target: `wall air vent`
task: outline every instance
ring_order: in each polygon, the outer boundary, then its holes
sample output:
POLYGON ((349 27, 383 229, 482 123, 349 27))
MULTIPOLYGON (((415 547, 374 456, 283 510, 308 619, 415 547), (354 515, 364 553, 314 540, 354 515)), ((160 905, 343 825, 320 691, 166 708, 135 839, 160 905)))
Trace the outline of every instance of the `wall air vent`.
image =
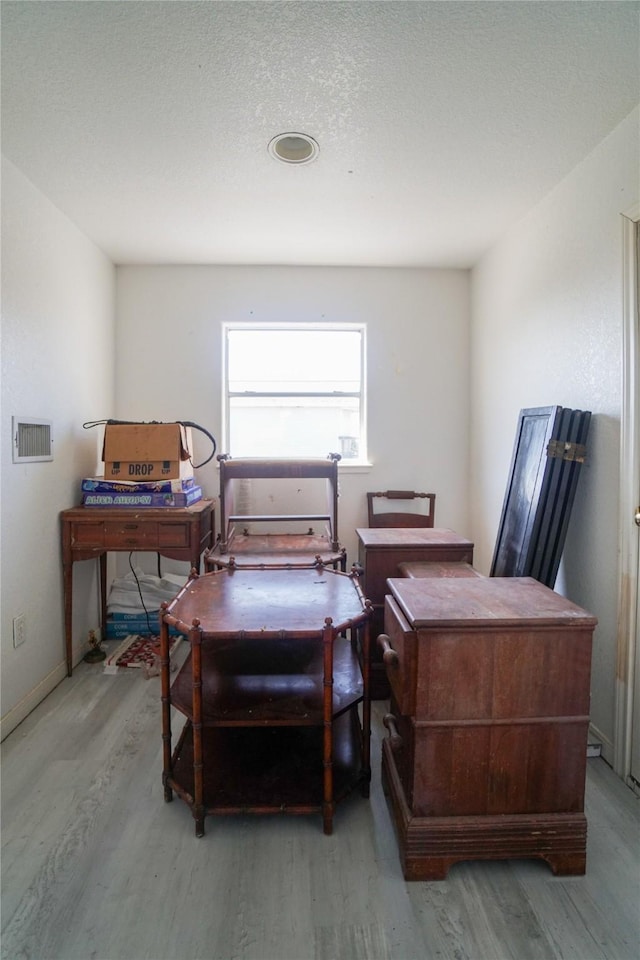
POLYGON ((33 418, 12 416, 13 458, 13 463, 21 463, 53 460, 52 443, 52 421, 33 418))

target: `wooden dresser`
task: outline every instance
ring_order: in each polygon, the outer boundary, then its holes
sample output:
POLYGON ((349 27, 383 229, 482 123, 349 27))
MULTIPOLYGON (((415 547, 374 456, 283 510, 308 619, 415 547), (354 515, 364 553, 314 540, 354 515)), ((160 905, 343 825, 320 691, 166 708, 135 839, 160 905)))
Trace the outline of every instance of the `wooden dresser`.
POLYGON ((387 592, 387 579, 400 576, 399 565, 413 561, 473 564, 473 543, 448 528, 357 528, 356 532, 358 540, 358 562, 362 572, 362 588, 365 596, 373 605, 371 665, 371 699, 388 699, 389 687, 376 639, 384 628, 384 603, 387 592))
POLYGON ((543 858, 556 874, 584 874, 586 863, 586 820, 583 808, 589 716, 591 648, 596 618, 536 581, 529 578, 445 578, 388 580, 384 634, 378 639, 391 688, 391 713, 384 719, 390 735, 383 741, 382 777, 395 824, 404 876, 408 880, 443 880, 451 864, 465 859, 543 858))

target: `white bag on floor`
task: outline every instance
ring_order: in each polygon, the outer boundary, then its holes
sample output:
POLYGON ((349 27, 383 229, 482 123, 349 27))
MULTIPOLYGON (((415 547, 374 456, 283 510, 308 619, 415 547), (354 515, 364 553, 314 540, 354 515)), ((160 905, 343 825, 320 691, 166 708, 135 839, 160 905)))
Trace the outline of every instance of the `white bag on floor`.
POLYGON ((157 612, 163 602, 169 602, 174 598, 186 581, 186 577, 175 574, 166 574, 161 578, 152 574, 145 573, 141 570, 136 569, 122 577, 115 578, 112 583, 107 602, 107 614, 118 613, 132 613, 145 610, 157 612))

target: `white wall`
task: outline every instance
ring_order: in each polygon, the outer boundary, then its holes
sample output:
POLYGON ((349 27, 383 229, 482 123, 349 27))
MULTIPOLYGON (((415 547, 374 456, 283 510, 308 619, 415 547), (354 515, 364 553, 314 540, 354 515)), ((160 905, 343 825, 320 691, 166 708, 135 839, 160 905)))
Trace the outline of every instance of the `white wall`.
MULTIPOLYGON (((226 321, 338 321, 366 322, 368 331, 369 441, 370 470, 342 467, 338 530, 350 563, 357 559, 356 526, 366 526, 365 490, 392 487, 436 491, 436 523, 467 535, 469 361, 468 357, 469 279, 466 271, 395 269, 277 267, 122 267, 117 269, 117 414, 121 419, 162 420, 188 419, 201 424, 221 439, 221 362, 222 324, 226 321)), ((217 497, 219 486, 217 470, 212 463, 198 473, 207 495, 217 497)), ((199 460, 209 453, 205 438, 195 452, 199 460)))
MULTIPOLYGON (((609 750, 613 733, 614 704, 622 288, 620 213, 638 201, 638 114, 637 110, 480 261, 471 278, 463 271, 344 268, 249 267, 120 267, 115 270, 116 326, 113 322, 114 268, 91 243, 8 162, 3 163, 2 544, 2 735, 65 674, 58 513, 78 500, 78 478, 95 471, 99 434, 81 430, 83 421, 117 415, 123 419, 194 420, 221 437, 220 345, 222 321, 260 320, 365 321, 368 327, 370 469, 342 468, 340 531, 351 561, 356 558, 355 528, 365 523, 365 490, 392 486, 429 488, 437 493, 436 522, 476 541, 476 566, 488 572, 508 473, 518 412, 523 407, 555 404, 593 410, 589 459, 582 472, 558 588, 599 617, 594 653, 593 718, 609 750), (55 462, 20 466, 11 464, 10 415, 45 416, 54 420, 55 462), (28 641, 16 651, 12 645, 12 617, 26 612, 28 641)), ((74 643, 78 652, 98 614, 94 564, 76 564, 74 643)), ((218 494, 218 472, 211 463, 198 474, 208 496, 218 494)), ((199 437, 195 457, 207 456, 207 442, 199 437)))
MULTIPOLYGON (((115 271, 109 260, 6 159, 2 162, 2 281, 1 576, 2 736, 6 735, 66 673, 65 664, 59 512, 80 502, 79 478, 94 469, 97 437, 82 429, 84 420, 111 414, 113 406, 115 271), (11 416, 15 415, 53 420, 54 462, 12 464, 11 416), (26 616, 26 642, 15 650, 13 646, 12 621, 19 613, 26 616)), ((77 656, 85 649, 88 628, 97 626, 98 604, 94 563, 76 564, 75 643, 77 656)))
POLYGON ((621 398, 622 290, 622 228, 620 215, 640 199, 639 116, 637 109, 587 158, 481 260, 472 274, 471 507, 477 566, 488 573, 505 490, 518 415, 521 408, 554 405, 593 411, 587 464, 582 468, 557 590, 599 617, 594 646, 592 681, 592 720, 604 743, 604 753, 610 760, 614 726, 618 536, 619 454, 621 398))

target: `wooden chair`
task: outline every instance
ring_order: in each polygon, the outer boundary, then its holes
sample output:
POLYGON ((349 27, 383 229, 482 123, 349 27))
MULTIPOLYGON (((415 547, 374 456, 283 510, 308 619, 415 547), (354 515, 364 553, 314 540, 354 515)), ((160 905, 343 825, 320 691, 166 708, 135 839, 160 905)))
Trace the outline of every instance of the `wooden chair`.
POLYGON ((204 553, 205 569, 209 571, 226 566, 269 566, 281 564, 295 566, 313 565, 318 557, 327 565, 346 568, 346 550, 340 545, 338 533, 338 464, 342 456, 332 452, 326 459, 301 460, 252 458, 234 459, 226 454, 217 456, 220 467, 220 537, 214 549, 204 553), (243 508, 240 486, 243 480, 255 483, 257 500, 264 509, 257 513, 243 508), (307 502, 321 492, 322 503, 310 512, 307 502), (297 501, 305 505, 302 510, 290 509, 297 501), (254 526, 263 532, 253 532, 254 526), (309 523, 318 525, 317 531, 309 523))
POLYGON ((368 524, 369 528, 382 527, 393 528, 434 527, 436 494, 402 490, 389 490, 382 492, 367 492, 368 518, 368 524), (404 509, 375 510, 374 505, 375 500, 397 501, 404 505, 404 509), (417 500, 428 501, 428 511, 419 508, 412 511, 407 505, 417 500))

